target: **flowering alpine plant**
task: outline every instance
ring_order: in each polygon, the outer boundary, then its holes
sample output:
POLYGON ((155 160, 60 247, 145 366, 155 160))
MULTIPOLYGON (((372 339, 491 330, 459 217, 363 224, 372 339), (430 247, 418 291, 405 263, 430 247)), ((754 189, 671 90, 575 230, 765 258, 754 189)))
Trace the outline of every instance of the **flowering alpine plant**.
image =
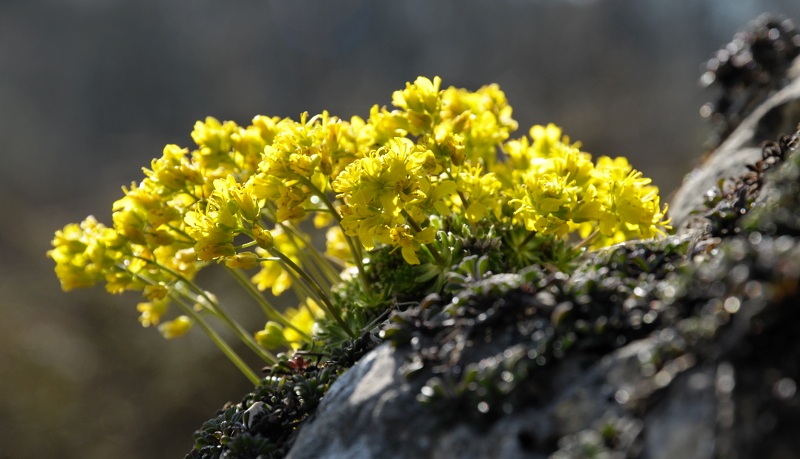
POLYGON ((579 252, 628 240, 656 237, 671 229, 656 188, 623 158, 600 157, 595 161, 555 125, 533 126, 526 137, 508 139, 517 126, 503 92, 494 83, 472 92, 451 87, 441 90, 441 79, 420 77, 392 95, 394 110, 373 106, 367 118, 340 119, 327 113, 295 119, 256 116, 247 127, 210 118, 196 123, 192 135, 196 150, 167 145, 161 157, 153 160, 141 183, 133 183, 112 206, 112 226, 105 226, 92 217, 57 231, 49 253, 64 291, 104 282, 109 293, 140 290, 144 299, 137 307, 143 327, 155 325, 167 339, 184 335, 194 324, 201 328, 251 381, 260 380, 211 326, 226 326, 268 364, 277 362, 273 349, 315 349, 320 352, 374 328, 389 309, 432 292, 442 293, 447 273, 469 254, 489 254, 494 272, 514 272, 535 262, 552 271, 566 269, 579 252), (266 316, 266 325, 254 333, 231 318, 215 296, 194 282, 198 270, 220 264, 255 300, 266 316), (274 297, 293 289, 300 306, 279 312, 263 292, 269 289, 274 297), (306 223, 327 232, 327 249, 323 252, 314 245, 306 223))

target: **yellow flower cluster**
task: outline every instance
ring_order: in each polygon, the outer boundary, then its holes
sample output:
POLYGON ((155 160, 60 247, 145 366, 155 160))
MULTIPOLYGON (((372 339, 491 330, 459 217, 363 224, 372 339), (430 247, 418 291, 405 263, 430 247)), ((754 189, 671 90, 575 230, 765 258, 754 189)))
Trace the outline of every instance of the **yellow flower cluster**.
POLYGON ((651 179, 643 178, 641 172, 633 170, 625 158, 600 157, 595 165, 590 155, 579 150, 579 144, 570 144, 567 136, 562 137, 560 129, 552 124, 546 127, 535 126, 530 130, 531 142, 526 138, 508 142, 504 147, 510 159, 504 170, 505 179, 514 187, 503 192, 512 199, 515 220, 524 224, 528 230, 561 236, 577 229, 584 238, 596 231, 600 234, 592 241, 595 248, 635 238, 651 238, 662 233, 668 222, 665 218, 666 207, 661 208, 657 188, 649 185, 651 179))
MULTIPOLYGON (((632 238, 648 238, 662 233, 668 223, 655 188, 623 159, 600 158, 596 163, 554 125, 532 127, 530 137, 508 140, 517 127, 504 93, 494 84, 473 91, 453 88, 441 89, 441 79, 418 78, 391 96, 395 109, 373 106, 366 120, 357 116, 344 120, 325 113, 311 117, 303 113, 298 121, 256 116, 247 127, 210 118, 197 122, 191 135, 198 148, 192 151, 171 144, 152 162, 142 181, 123 189, 125 195, 113 204, 113 227, 106 227, 90 217, 79 225, 69 225, 57 232, 49 256, 56 261, 56 272, 65 291, 106 281, 108 291, 141 290, 149 301, 139 305, 142 325, 158 325, 168 303, 184 298, 184 309, 191 317, 194 303, 237 330, 210 296, 192 283, 197 270, 213 262, 224 264, 230 270, 261 268, 252 278, 236 277, 247 289, 271 290, 275 296, 292 287, 307 305, 316 298, 327 313, 347 328, 324 294, 338 280, 338 268, 356 266, 368 295, 370 287, 364 276, 363 251, 382 244, 400 251, 407 264, 420 264, 422 257, 449 270, 433 245, 447 218, 462 217, 467 224, 523 228, 536 234, 566 237, 575 231, 597 247, 632 238), (317 228, 328 227, 328 249, 324 255, 314 248, 310 237, 298 228, 301 221, 313 215, 317 228)), ((270 316, 270 323, 250 345, 307 341, 317 311, 308 306, 288 318, 259 300, 270 316), (274 333, 284 329, 284 342, 274 333)), ((179 336, 189 328, 190 317, 182 316, 161 326, 166 337, 179 336)))
POLYGON ((522 225, 529 231, 561 237, 576 231, 584 238, 592 236, 592 247, 599 247, 632 238, 649 238, 662 233, 668 223, 655 188, 622 158, 601 157, 596 164, 554 125, 532 127, 529 137, 507 141, 510 132, 516 128, 506 98, 495 84, 473 93, 452 87, 441 92, 439 79, 430 80, 421 77, 393 96, 393 103, 401 109, 389 113, 401 128, 397 136, 352 162, 331 184, 343 201, 341 225, 347 235, 358 238, 367 249, 378 243, 399 247, 407 263, 418 264, 420 247, 431 243, 436 233, 437 217, 461 212, 470 224, 486 219, 495 224, 522 225), (505 161, 496 159, 498 150, 504 152, 505 161), (415 142, 406 135, 416 136, 415 142))

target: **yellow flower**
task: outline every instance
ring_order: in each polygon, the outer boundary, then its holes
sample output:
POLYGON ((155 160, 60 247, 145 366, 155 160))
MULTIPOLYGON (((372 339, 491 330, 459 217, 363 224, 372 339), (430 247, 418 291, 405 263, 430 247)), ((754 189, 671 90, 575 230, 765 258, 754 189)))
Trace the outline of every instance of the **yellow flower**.
POLYGON ((437 75, 433 81, 424 77, 419 77, 415 80, 414 84, 406 83, 406 89, 394 92, 392 97, 394 105, 403 109, 419 112, 435 113, 438 109, 441 80, 437 75))
POLYGON ((252 121, 252 126, 258 129, 261 137, 266 145, 271 144, 277 132, 276 126, 281 118, 277 117, 271 118, 260 115, 254 117, 252 121))
POLYGON ((184 335, 192 328, 192 320, 183 314, 175 319, 158 325, 158 329, 165 339, 173 339, 184 335))
POLYGON ((409 128, 407 120, 400 111, 394 111, 390 112, 385 108, 379 108, 377 104, 371 108, 367 123, 364 123, 359 117, 354 117, 351 121, 352 125, 357 129, 356 142, 358 148, 359 156, 363 156, 370 151, 377 145, 384 145, 389 139, 405 136, 409 128))
POLYGON ((94 286, 102 277, 98 278, 97 276, 90 273, 81 266, 77 266, 73 264, 57 264, 55 268, 55 272, 61 283, 62 290, 66 292, 74 289, 94 286))
POLYGON ((226 180, 218 179, 214 181, 215 190, 211 194, 207 201, 205 211, 188 211, 184 217, 187 232, 195 242, 194 248, 200 260, 207 261, 221 257, 228 257, 234 255, 235 251, 232 241, 242 228, 240 212, 244 207, 248 217, 256 218, 253 214, 257 213, 255 205, 251 198, 245 198, 243 194, 248 194, 246 188, 241 188, 230 175, 226 180))
POLYGON ((239 184, 232 180, 229 180, 230 191, 231 197, 236 204, 239 214, 244 221, 253 222, 260 218, 260 207, 257 200, 254 196, 253 189, 254 185, 252 181, 249 181, 245 184, 239 184))
POLYGON ((153 251, 156 261, 160 264, 180 274, 190 280, 193 279, 200 265, 193 247, 182 249, 176 245, 158 247, 153 251))
POLYGON ((141 313, 139 320, 143 327, 148 327, 151 325, 158 325, 162 316, 168 311, 169 300, 157 299, 150 302, 145 302, 137 304, 137 310, 141 313))
MULTIPOLYGON (((271 131, 266 134, 258 126, 252 125, 245 128, 237 128, 231 133, 230 138, 233 150, 237 153, 234 157, 234 161, 239 168, 245 171, 251 172, 256 170, 260 161, 260 156, 264 149, 268 144, 267 140, 271 131)), ((255 117, 254 124, 260 118, 266 117, 255 117)))
POLYGON ((168 295, 169 291, 165 284, 161 283, 153 284, 147 286, 143 289, 143 293, 144 297, 150 300, 162 300, 168 295))
POLYGON ((158 190, 158 194, 164 195, 183 189, 186 185, 187 179, 196 183, 197 177, 200 173, 187 159, 188 149, 182 149, 176 145, 167 145, 163 151, 163 157, 152 160, 151 165, 152 170, 142 168, 145 174, 152 183, 156 189, 163 186, 163 189, 158 190))
MULTIPOLYGON (((392 95, 393 111, 373 105, 366 120, 357 116, 343 120, 324 112, 313 117, 303 112, 299 119, 256 116, 248 127, 210 117, 196 123, 191 135, 198 148, 193 151, 167 144, 160 157, 152 160, 141 182, 132 184, 112 206, 113 227, 107 228, 90 216, 79 225, 68 225, 56 232, 49 253, 64 290, 93 285, 105 279, 107 291, 114 293, 137 288, 150 301, 137 305, 143 326, 159 325, 172 291, 188 292, 174 276, 175 272, 190 282, 211 259, 235 269, 260 268, 252 279, 259 289, 278 295, 292 286, 294 275, 276 260, 258 261, 277 249, 300 267, 321 258, 306 256, 312 239, 300 231, 299 223, 310 211, 318 228, 339 222, 327 231, 327 256, 354 262, 348 243, 355 236, 366 250, 381 244, 400 251, 407 264, 421 264, 419 252, 433 242, 438 228, 457 231, 465 219, 476 233, 506 230, 526 238, 523 230, 561 237, 576 231, 584 238, 593 233, 592 248, 628 239, 653 237, 670 228, 656 188, 623 158, 600 157, 596 163, 554 125, 532 126, 527 137, 506 141, 517 126, 504 93, 494 84, 473 91, 453 88, 441 89, 441 79, 420 77, 392 95), (258 246, 254 252, 236 252, 240 233, 251 235, 258 246), (323 202, 333 190, 340 202, 323 202), (277 225, 272 231, 264 229, 265 222, 277 225), (334 206, 340 215, 322 211, 334 206), (450 218, 454 210, 464 217, 450 218)), ((258 342, 269 348, 287 344, 296 349, 324 312, 310 299, 298 309, 287 310, 287 317, 302 333, 271 322, 255 335, 258 342)), ((185 334, 193 324, 187 316, 181 316, 158 327, 167 339, 185 334)), ((196 298, 200 310, 214 302, 196 298)), ((432 255, 439 263, 450 258, 432 255)))
POLYGON ((232 256, 235 252, 233 244, 234 234, 233 230, 217 223, 213 215, 211 216, 198 212, 188 212, 183 220, 187 226, 187 230, 190 235, 196 242, 194 246, 195 251, 199 260, 208 261, 220 257, 232 256))
POLYGON ((572 183, 580 189, 584 189, 591 184, 596 183, 597 179, 597 174, 595 174, 594 165, 591 160, 591 155, 580 151, 578 148, 561 143, 557 143, 550 148, 551 155, 548 159, 532 160, 536 167, 537 172, 541 174, 554 174, 565 179, 566 183, 572 183))
MULTIPOLYGON (((106 227, 98 222, 94 217, 89 216, 80 225, 70 224, 56 232, 52 244, 54 248, 46 254, 56 262, 55 270, 64 291, 68 291, 76 288, 89 287, 105 279, 110 272, 116 270, 116 262, 122 262, 125 255, 123 251, 129 250, 128 241, 121 237, 112 229, 106 227)), ((127 286, 131 281, 131 277, 127 276, 127 286)))
POLYGON ((562 130, 558 127, 551 123, 546 126, 536 125, 530 129, 529 134, 533 140, 532 149, 533 147, 535 157, 543 158, 547 158, 551 156, 551 149, 558 143, 569 143, 569 139, 567 138, 562 141, 562 130))
POLYGON ((146 245, 147 243, 144 230, 146 224, 145 220, 141 218, 139 214, 133 210, 121 210, 114 213, 113 216, 114 228, 121 234, 135 244, 146 245))
POLYGON ((515 212, 515 217, 523 222, 528 231, 540 231, 546 234, 554 234, 561 236, 567 232, 568 228, 567 222, 572 219, 572 208, 576 205, 577 187, 566 182, 566 178, 550 174, 541 175, 531 172, 522 175, 523 183, 511 192, 513 198, 511 202, 519 205, 515 212))
MULTIPOLYGON (((283 269, 281 264, 277 261, 268 260, 261 262, 262 269, 251 279, 261 291, 271 288, 273 294, 277 296, 292 286, 292 277, 283 269)), ((298 256, 298 251, 302 249, 305 245, 303 241, 286 233, 281 228, 277 228, 269 232, 264 232, 272 235, 272 246, 292 260, 296 264, 302 268, 302 263, 298 256)), ((256 253, 262 257, 270 257, 270 253, 260 247, 256 249, 256 253)))
POLYGON ((221 123, 216 119, 212 117, 207 117, 205 122, 198 121, 191 135, 193 139, 198 146, 198 150, 193 153, 193 158, 202 170, 213 170, 218 168, 221 163, 233 162, 230 154, 233 144, 231 136, 240 129, 234 122, 228 121, 221 123))
POLYGON ((388 228, 388 224, 392 223, 395 219, 400 220, 400 217, 394 217, 391 215, 383 212, 377 207, 368 205, 366 200, 363 198, 363 194, 360 190, 351 197, 351 205, 344 205, 339 208, 342 215, 341 225, 347 235, 358 237, 364 247, 369 250, 373 248, 374 244, 374 240, 379 238, 388 228))
POLYGON ((664 230, 670 229, 666 215, 667 207, 661 208, 657 188, 649 185, 651 180, 643 177, 641 172, 634 170, 625 158, 600 157, 594 172, 598 180, 598 192, 609 215, 605 221, 601 221, 599 228, 604 239, 598 240, 593 246, 617 242, 632 238, 649 238, 664 234, 664 230))
POLYGON ((499 218, 502 203, 499 193, 502 185, 493 172, 481 176, 482 168, 480 165, 472 166, 467 165, 462 170, 458 176, 458 189, 466 198, 469 204, 464 212, 469 222, 474 223, 481 220, 489 210, 495 217, 499 218))
MULTIPOLYGON (((341 207, 342 219, 341 223, 347 235, 359 237, 365 248, 371 248, 375 240, 388 237, 388 228, 402 224, 404 220, 403 211, 413 214, 420 214, 419 204, 426 204, 426 196, 420 187, 424 186, 431 190, 430 183, 419 183, 428 180, 422 170, 427 167, 435 167, 435 163, 429 165, 431 156, 430 152, 415 145, 408 139, 400 138, 391 140, 387 145, 352 163, 337 177, 333 184, 333 190, 339 193, 337 197, 344 198, 346 205, 341 207)), ((434 186, 429 204, 432 206, 448 192, 448 185, 438 191, 434 186)))
MULTIPOLYGON (((419 177, 417 198, 409 202, 422 211, 430 211, 435 210, 442 216, 448 216, 451 212, 450 208, 447 202, 456 191, 457 187, 456 182, 449 180, 441 180, 433 183, 424 175, 419 177)), ((413 208, 408 210, 410 214, 419 213, 413 208)))
POLYGON ((292 278, 281 266, 277 261, 266 261, 261 263, 262 268, 257 274, 252 277, 252 280, 256 285, 259 290, 263 291, 270 287, 273 295, 278 296, 292 286, 292 278))
POLYGON ((352 258, 349 247, 346 241, 345 236, 340 227, 338 225, 329 228, 326 234, 326 255, 333 258, 344 261, 350 260, 352 258))
MULTIPOLYGON (((313 300, 309 298, 297 308, 289 308, 285 311, 285 315, 291 324, 308 335, 312 334, 314 325, 316 321, 324 317, 324 312, 318 304, 313 300)), ((293 329, 288 327, 283 330, 284 337, 291 347, 295 349, 300 348, 304 342, 302 336, 293 329)))
POLYGON ((431 226, 426 228, 419 232, 415 233, 407 226, 400 226, 389 229, 388 238, 391 243, 401 248, 401 253, 406 262, 412 265, 421 264, 416 252, 420 248, 421 244, 426 244, 431 243, 434 239, 436 231, 435 227, 431 226))
POLYGON ((480 162, 487 166, 493 165, 496 159, 496 148, 500 142, 506 140, 511 132, 517 129, 517 123, 512 118, 512 109, 508 104, 505 94, 500 90, 498 85, 492 84, 481 88, 475 92, 450 87, 442 92, 442 104, 441 117, 446 129, 463 136, 464 152, 467 161, 476 163, 480 162))

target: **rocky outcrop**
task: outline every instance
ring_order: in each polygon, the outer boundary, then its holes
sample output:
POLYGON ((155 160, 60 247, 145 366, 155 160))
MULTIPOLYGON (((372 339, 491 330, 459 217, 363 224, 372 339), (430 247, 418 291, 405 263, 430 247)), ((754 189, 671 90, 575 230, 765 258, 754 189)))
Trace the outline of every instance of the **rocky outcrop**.
POLYGON ((766 15, 762 15, 750 23, 746 29, 738 33, 730 43, 721 49, 707 62, 701 83, 715 90, 715 100, 706 104, 701 111, 716 127, 708 144, 714 148, 701 165, 688 174, 671 202, 670 214, 676 227, 683 228, 699 224, 690 217, 690 213, 702 205, 708 191, 714 187, 719 179, 737 177, 747 173, 746 166, 760 160, 763 142, 774 140, 785 134, 794 132, 800 120, 800 31, 791 20, 766 15))
POLYGON ((781 133, 795 131, 800 120, 800 79, 795 79, 751 111, 702 166, 691 173, 671 203, 671 215, 680 231, 663 241, 634 241, 591 254, 574 273, 550 273, 535 269, 515 275, 477 277, 450 301, 434 297, 394 317, 384 332, 387 342, 370 352, 333 384, 315 413, 299 429, 287 457, 294 459, 353 458, 646 458, 650 459, 793 458, 800 454, 800 395, 796 392, 800 374, 800 291, 800 156, 798 135, 781 138, 781 133))
POLYGON ((768 140, 778 139, 782 134, 794 132, 800 122, 800 77, 768 99, 743 121, 735 131, 703 163, 685 176, 684 182, 671 201, 669 214, 675 227, 682 228, 698 224, 691 221, 691 212, 701 208, 709 190, 713 190, 719 180, 740 177, 748 172, 747 165, 753 164, 762 158, 762 143, 768 140))

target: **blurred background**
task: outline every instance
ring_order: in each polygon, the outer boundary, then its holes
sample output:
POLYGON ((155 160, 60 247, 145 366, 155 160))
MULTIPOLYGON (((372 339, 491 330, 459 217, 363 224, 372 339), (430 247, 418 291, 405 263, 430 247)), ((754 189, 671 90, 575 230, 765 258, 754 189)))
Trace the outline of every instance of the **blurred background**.
MULTIPOLYGON (((668 195, 698 160, 710 128, 699 116, 699 107, 712 97, 699 87, 700 65, 756 15, 767 11, 800 20, 798 0, 438 0, 379 1, 239 0, 1 0, 0 9, 0 458, 104 458, 181 457, 192 448, 192 433, 227 401, 239 401, 252 387, 198 329, 178 340, 165 342, 154 328, 143 329, 137 321, 138 295, 109 296, 100 288, 62 293, 46 253, 54 231, 91 214, 110 225, 111 203, 121 196, 120 186, 142 179, 141 169, 169 143, 190 147, 193 122, 208 115, 245 124, 256 114, 298 117, 301 112, 367 116, 371 104, 391 105, 391 93, 418 76, 442 76, 443 84, 472 89, 496 81, 506 93, 524 135, 532 124, 556 123, 594 155, 625 156, 668 195)), ((249 299, 228 291, 225 280, 205 276, 203 286, 217 293, 254 332, 264 324, 249 299)))

